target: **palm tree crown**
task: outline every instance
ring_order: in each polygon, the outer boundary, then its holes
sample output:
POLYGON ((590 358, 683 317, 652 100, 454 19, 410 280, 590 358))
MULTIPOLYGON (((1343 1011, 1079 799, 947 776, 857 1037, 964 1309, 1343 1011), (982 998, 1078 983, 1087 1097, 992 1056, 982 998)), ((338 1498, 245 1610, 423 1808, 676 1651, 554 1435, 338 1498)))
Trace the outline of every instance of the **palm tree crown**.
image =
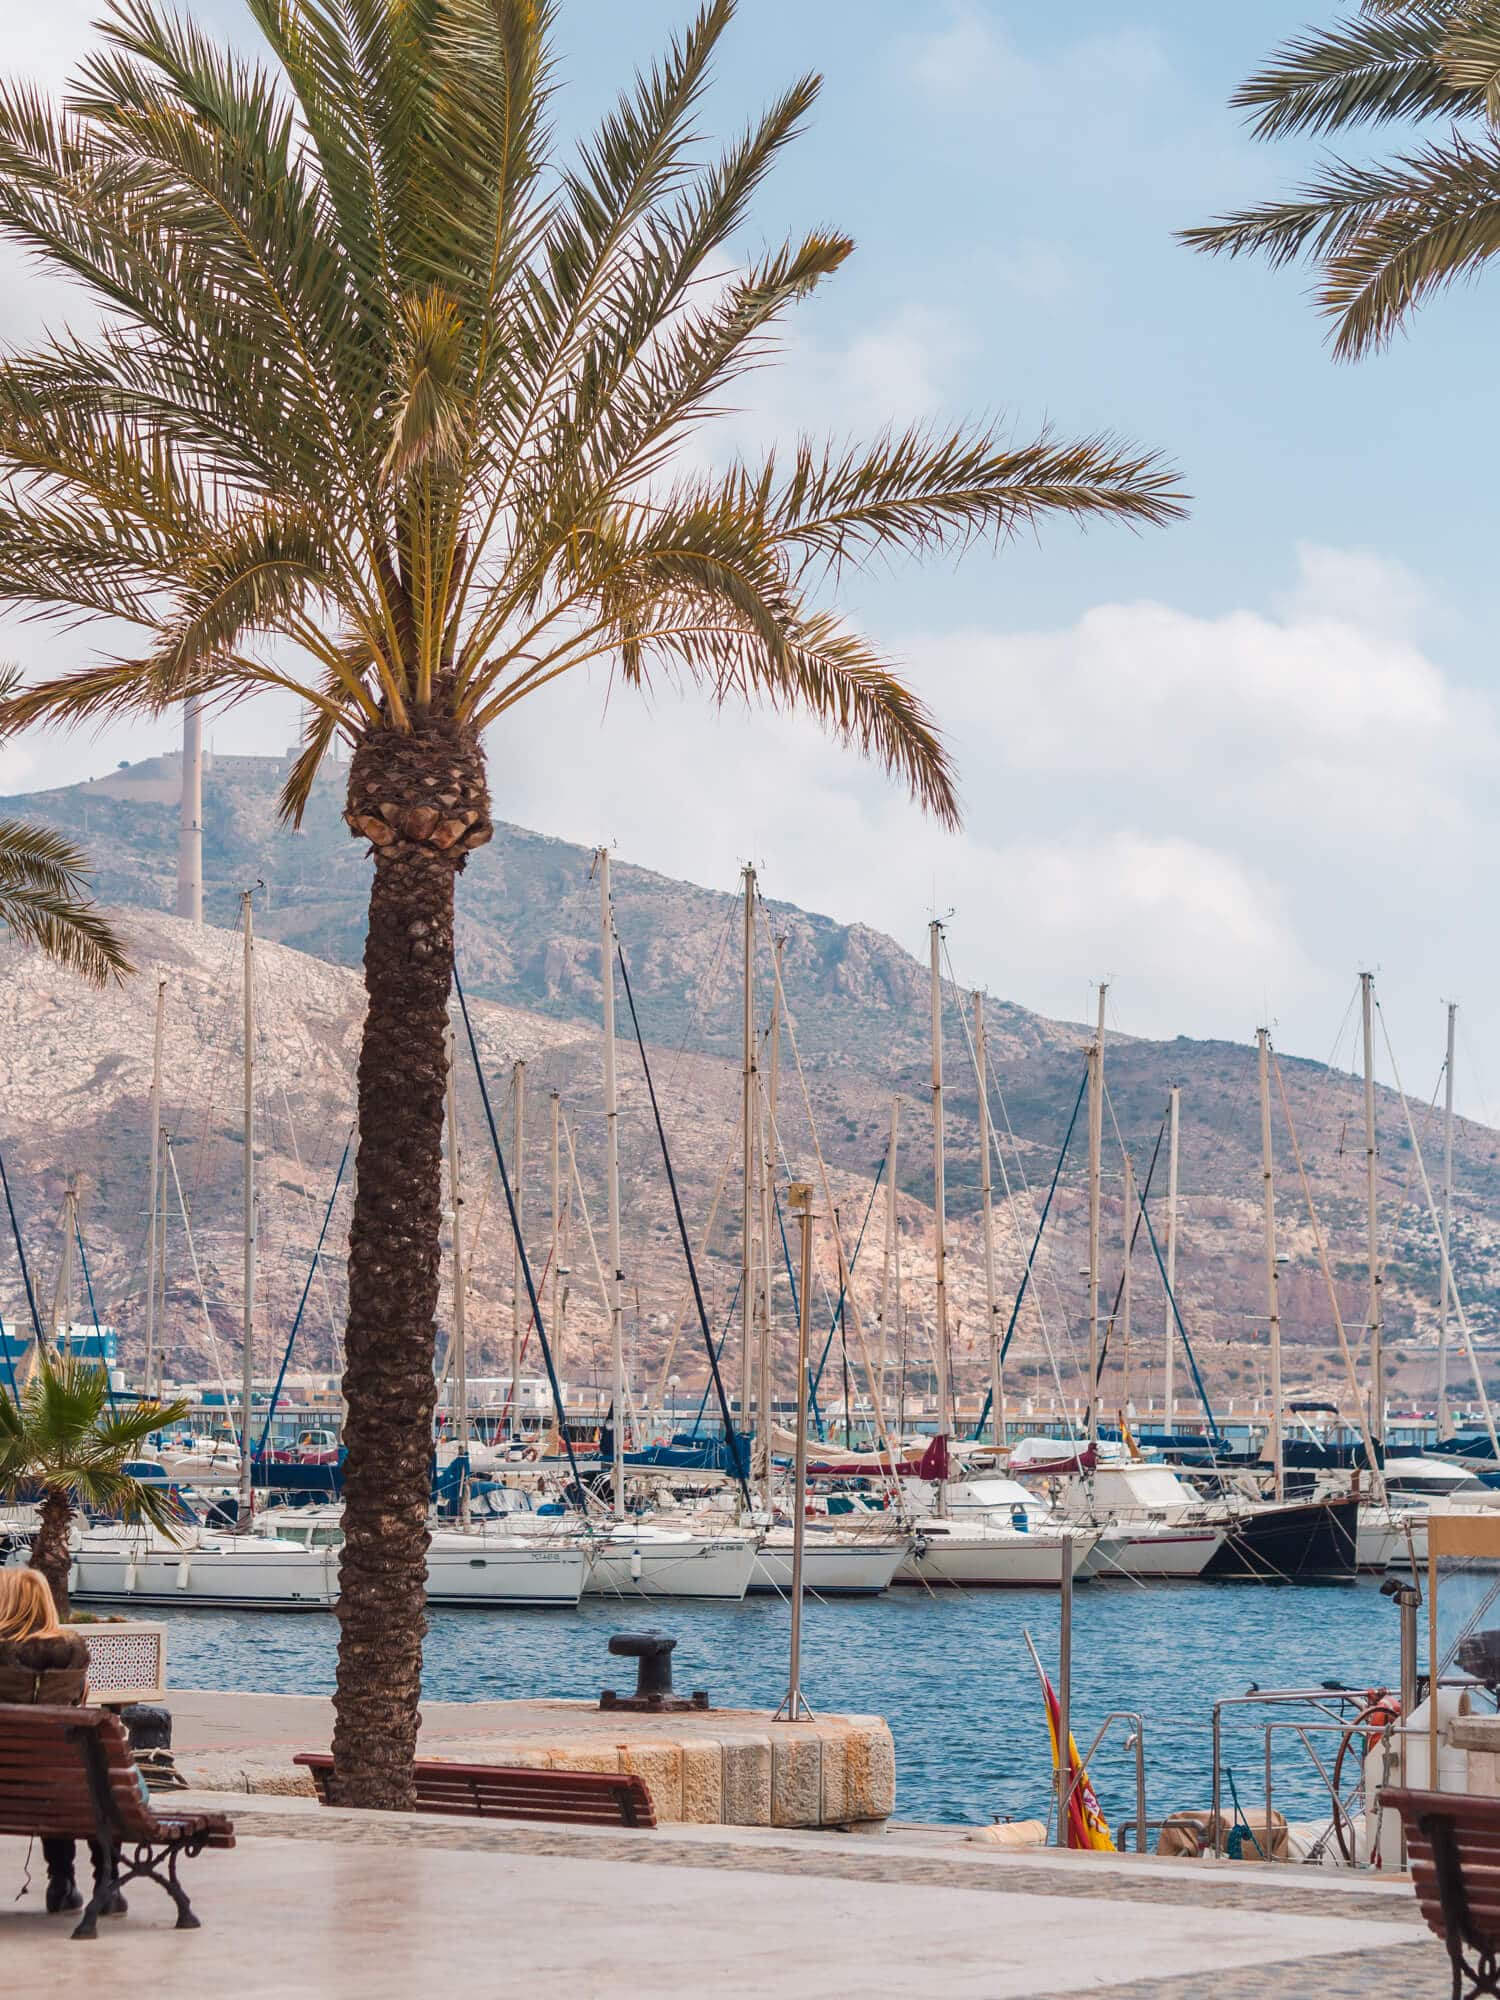
POLYGON ((1340 23, 1294 37, 1236 91, 1232 103, 1252 113, 1251 128, 1258 138, 1339 133, 1358 127, 1434 122, 1443 136, 1399 149, 1385 160, 1361 162, 1330 156, 1292 198, 1260 204, 1182 233, 1192 248, 1235 255, 1260 252, 1276 267, 1305 256, 1319 268, 1318 302, 1331 323, 1338 357, 1355 359, 1387 342, 1425 298, 1458 279, 1476 275, 1500 246, 1500 0, 1362 0, 1340 23))
POLYGON ((31 1376, 15 1399, 0 1389, 0 1493, 10 1497, 35 1487, 42 1495, 42 1517, 32 1563, 46 1574, 61 1612, 67 1613, 68 1531, 75 1506, 171 1531, 171 1514, 165 1490, 143 1482, 125 1468, 154 1433, 184 1416, 187 1404, 145 1402, 114 1410, 104 1369, 89 1360, 43 1351, 31 1376))

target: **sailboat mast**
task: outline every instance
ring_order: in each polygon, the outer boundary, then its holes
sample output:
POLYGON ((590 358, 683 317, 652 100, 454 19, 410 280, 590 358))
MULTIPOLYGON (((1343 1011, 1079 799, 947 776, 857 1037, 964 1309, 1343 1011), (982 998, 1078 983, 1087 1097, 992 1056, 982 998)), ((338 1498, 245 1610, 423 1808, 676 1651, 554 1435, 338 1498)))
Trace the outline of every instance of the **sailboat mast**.
POLYGON ((1383 1349, 1382 1278, 1379 1251, 1378 1174, 1373 1031, 1373 974, 1366 972, 1360 974, 1363 1036, 1367 1219, 1368 1311, 1370 1350, 1371 1441, 1378 1452, 1383 1445, 1385 1430, 1385 1375, 1383 1349))
POLYGON ((1175 1277, 1177 1244, 1179 1137, 1181 1087, 1173 1083, 1169 1093, 1169 1156, 1165 1256, 1167 1297, 1165 1307, 1164 1350, 1164 1429, 1169 1436, 1175 1426, 1175 1362, 1176 1340, 1175 1311, 1175 1277))
POLYGON ((162 1073, 166 982, 165 976, 159 974, 157 983, 150 1106, 150 1209, 148 1223, 144 1392, 149 1398, 157 1343, 156 1310, 156 1275, 159 1246, 159 1219, 164 1225, 165 1215, 160 1158, 162 1073))
POLYGON ((615 993, 613 973, 615 942, 610 885, 610 860, 607 848, 597 850, 601 895, 601 963, 603 1004, 608 1240, 608 1286, 611 1368, 612 1497, 615 1520, 624 1519, 624 1469, 623 1458, 625 1399, 617 1091, 615 1057, 615 993))
POLYGON ((997 1297, 994 1248, 991 1136, 987 1083, 988 1073, 986 1030, 982 992, 976 990, 973 995, 975 1058, 978 1088, 984 1269, 991 1402, 994 1439, 998 1446, 1006 1444, 1001 1345, 1000 1309, 997 1297))
MULTIPOLYGON (((934 1262, 936 1315, 935 1346, 938 1436, 946 1438, 949 1432, 948 1342, 949 1338, 946 1264, 945 1169, 942 1049, 942 1006, 940 960, 943 926, 936 918, 930 924, 931 1072, 934 1192, 934 1262)), ((945 1483, 938 1482, 938 1513, 946 1511, 945 1483)))
POLYGON ((512 1177, 516 1232, 513 1269, 510 1402, 512 1435, 521 1429, 521 1370, 523 1341, 526 1318, 521 1246, 524 1236, 523 1210, 524 1196, 525 1092, 526 1064, 518 1059, 512 1067, 512 1177))
POLYGON ((1100 1225, 1105 1008, 1108 985, 1102 982, 1098 989, 1098 1014, 1096 1035, 1089 1054, 1089 1232, 1088 1261, 1088 1380, 1087 1387, 1088 1443, 1096 1448, 1099 1436, 1098 1389, 1099 1353, 1100 1225))
POLYGON ((550 1132, 550 1248, 549 1261, 550 1289, 548 1319, 552 1332, 554 1363, 560 1378, 563 1366, 559 1312, 561 1246, 561 1163, 560 1140, 560 1093, 555 1088, 550 1094, 551 1127, 550 1132))
POLYGON ((1452 1423, 1448 1405, 1447 1368, 1451 1289, 1454 1095, 1456 1003, 1449 1003, 1447 1010, 1447 1038, 1445 1072, 1444 1161, 1442 1216, 1442 1242, 1438 1352, 1437 1413, 1439 1438, 1444 1439, 1452 1435, 1452 1423))
POLYGON ((470 1439, 466 1341, 466 1278, 462 1228, 461 1157, 458 1131, 456 1069, 452 1032, 450 1027, 447 1096, 447 1139, 453 1271, 453 1393, 456 1404, 456 1437, 464 1468, 460 1502, 460 1517, 468 1521, 468 1459, 470 1439))
POLYGON ((254 1006, 252 890, 242 891, 243 967, 243 1135, 244 1153, 242 1390, 241 1399, 242 1419, 239 1524, 247 1527, 253 1511, 253 1476, 251 1434, 254 1376, 254 1315, 256 1267, 256 1197, 254 1167, 255 1124, 254 1119, 254 1006))
POLYGON ((1128 1152, 1124 1153, 1122 1214, 1123 1234, 1123 1259, 1120 1314, 1121 1324, 1122 1391, 1122 1414, 1127 1421, 1133 1420, 1132 1396, 1132 1251, 1137 1204, 1133 1162, 1128 1152))
POLYGON ((741 1430, 749 1432, 752 1395, 752 1349, 754 1322, 754 1294, 753 1207, 755 1200, 755 1136, 758 1113, 754 1005, 754 911, 757 871, 748 863, 743 870, 742 1094, 742 1230, 740 1288, 741 1348, 739 1376, 741 1430))
POLYGON ((1279 1501, 1285 1498, 1281 1329, 1279 1298, 1269 1062, 1269 1030, 1263 1026, 1257 1030, 1261 1134, 1265 1263, 1269 1325, 1271 1424, 1271 1439, 1275 1498, 1279 1501))
POLYGON ((883 1411, 887 1408, 886 1385, 888 1342, 894 1293, 893 1283, 897 1254, 898 1207, 897 1202, 899 1116, 900 1095, 893 1097, 886 1170, 885 1240, 879 1315, 879 1332, 876 1367, 877 1396, 883 1411))
POLYGON ((202 858, 202 709, 195 698, 184 705, 176 915, 201 927, 203 919, 202 858))

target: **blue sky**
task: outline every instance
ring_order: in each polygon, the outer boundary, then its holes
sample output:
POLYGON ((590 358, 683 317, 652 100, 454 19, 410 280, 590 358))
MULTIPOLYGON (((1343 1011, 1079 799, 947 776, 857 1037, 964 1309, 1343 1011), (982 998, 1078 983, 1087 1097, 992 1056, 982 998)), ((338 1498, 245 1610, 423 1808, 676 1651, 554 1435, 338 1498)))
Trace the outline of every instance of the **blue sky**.
MULTIPOLYGON (((1247 1035, 1268 1016, 1288 1049, 1327 1056, 1360 964, 1377 966, 1411 1087, 1425 1101, 1437 1069, 1444 997, 1463 1000, 1475 1056, 1493 1039, 1500 809, 1492 798, 1500 719, 1489 635, 1495 612, 1487 458, 1500 426, 1492 353, 1496 284, 1439 301, 1392 353, 1353 369, 1332 364, 1301 273, 1207 263, 1174 244, 1173 230, 1287 182, 1309 154, 1252 145, 1225 103, 1234 83, 1285 33, 1334 11, 1319 0, 1267 0, 1239 10, 1188 0, 923 0, 743 0, 705 125, 726 134, 794 73, 818 68, 828 80, 814 124, 763 197, 741 255, 809 223, 848 228, 859 255, 797 320, 783 368, 758 378, 715 446, 721 452, 807 427, 868 434, 887 418, 999 413, 1018 433, 1113 430, 1169 453, 1194 497, 1192 520, 1163 534, 1059 528, 998 554, 856 581, 843 600, 907 665, 959 748, 970 819, 963 836, 942 836, 808 730, 780 719, 715 718, 665 692, 648 709, 605 706, 602 681, 543 696, 492 749, 499 812, 581 842, 612 837, 625 857, 726 887, 742 857, 761 861, 771 892, 891 931, 916 949, 929 908, 955 906, 951 947, 962 976, 1049 1012, 1084 1016, 1092 978, 1112 977, 1116 1023, 1128 1032, 1247 1035)), ((687 11, 685 0, 564 0, 562 118, 572 126, 596 112, 687 11)), ((30 743, 4 753, 0 783, 46 784, 150 748, 162 733, 136 730, 100 743, 30 743)), ((84 38, 90 0, 57 0, 42 22, 8 33, 7 63, 53 79, 84 38)), ((19 338, 58 309, 52 293, 8 284, 0 308, 0 338, 19 338)), ((80 642, 12 627, 0 647, 33 665, 79 655, 80 642)), ((280 747, 294 718, 267 711, 235 721, 235 734, 280 747)), ((1500 1110, 1472 1065, 1462 1093, 1474 1110, 1500 1110)), ((200 17, 233 25, 238 0, 201 0, 200 17)))

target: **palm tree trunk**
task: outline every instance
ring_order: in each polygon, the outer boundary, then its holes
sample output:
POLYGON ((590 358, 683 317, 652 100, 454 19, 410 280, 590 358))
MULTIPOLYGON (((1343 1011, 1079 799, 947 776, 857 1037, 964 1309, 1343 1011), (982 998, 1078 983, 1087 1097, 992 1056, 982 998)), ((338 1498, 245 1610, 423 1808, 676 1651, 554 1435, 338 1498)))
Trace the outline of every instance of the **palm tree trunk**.
POLYGON ((44 1576, 50 1588, 60 1620, 67 1621, 70 1610, 68 1585, 71 1567, 70 1532, 73 1507, 68 1491, 57 1488, 47 1488, 41 1505, 39 1526, 32 1545, 30 1565, 44 1576))
POLYGON ((469 733, 436 717, 411 733, 371 732, 352 761, 346 818, 353 832, 371 841, 375 865, 365 957, 368 1008, 359 1064, 357 1180, 349 1250, 349 1313, 346 1337, 344 1505, 339 1614, 341 1631, 335 1700, 334 1797, 343 1805, 392 1810, 410 1809, 420 1696, 435 1378, 435 1317, 439 1280, 447 1009, 452 979, 455 877, 469 851, 491 833, 481 753, 469 733))

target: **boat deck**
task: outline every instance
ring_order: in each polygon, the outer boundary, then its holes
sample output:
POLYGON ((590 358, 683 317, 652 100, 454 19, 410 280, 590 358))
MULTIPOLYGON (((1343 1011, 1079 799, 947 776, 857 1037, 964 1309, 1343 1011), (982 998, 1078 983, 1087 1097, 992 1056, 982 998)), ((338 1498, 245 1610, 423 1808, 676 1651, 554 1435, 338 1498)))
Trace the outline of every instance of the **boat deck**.
MULTIPOLYGON (((261 1795, 236 1802, 239 1848, 202 1857, 187 1873, 203 1931, 176 1933, 167 1901, 142 1884, 123 1923, 104 1923, 97 1944, 72 1946, 61 1923, 40 1913, 40 1869, 28 1898, 0 1909, 0 1944, 15 1990, 85 2000, 106 1989, 149 1992, 155 2000, 200 2000, 207 1982, 250 2000, 316 1993, 323 2000, 389 2000, 515 1978, 538 2000, 610 2000, 649 1993, 657 2000, 700 2000, 705 1988, 768 1999, 868 1991, 941 1991, 947 2000, 1048 2000, 1102 1990, 1120 2000, 1354 2000, 1417 2000, 1446 1993, 1447 1957, 1419 1925, 1408 1885, 1240 1864, 998 1851, 964 1842, 959 1829, 898 1827, 877 1838, 742 1828, 673 1826, 647 1834, 352 1813, 261 1795)), ((0 1840, 0 1880, 19 1883, 25 1842, 0 1840)))

